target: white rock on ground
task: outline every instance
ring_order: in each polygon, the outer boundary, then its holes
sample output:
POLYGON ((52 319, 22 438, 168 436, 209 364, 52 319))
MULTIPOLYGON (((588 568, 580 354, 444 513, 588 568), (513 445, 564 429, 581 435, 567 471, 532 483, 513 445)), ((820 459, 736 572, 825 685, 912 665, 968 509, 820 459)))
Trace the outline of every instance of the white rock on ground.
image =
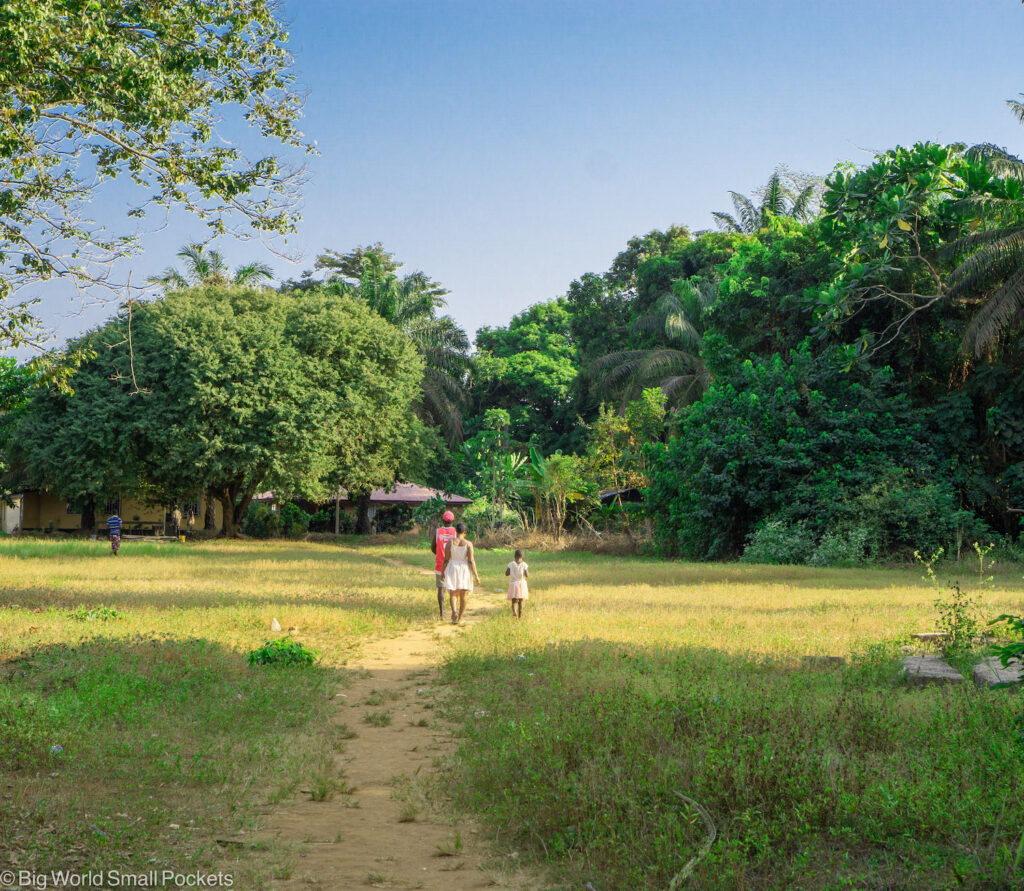
POLYGON ((907 682, 913 685, 938 684, 955 684, 964 682, 963 676, 947 662, 941 655, 932 654, 908 655, 903 660, 903 671, 907 682))
POLYGON ((1004 667, 999 658, 994 656, 985 658, 982 662, 976 665, 973 670, 973 679, 975 684, 981 687, 991 687, 997 684, 1006 683, 1021 683, 1024 679, 1024 664, 1017 660, 1012 660, 1009 665, 1004 667))

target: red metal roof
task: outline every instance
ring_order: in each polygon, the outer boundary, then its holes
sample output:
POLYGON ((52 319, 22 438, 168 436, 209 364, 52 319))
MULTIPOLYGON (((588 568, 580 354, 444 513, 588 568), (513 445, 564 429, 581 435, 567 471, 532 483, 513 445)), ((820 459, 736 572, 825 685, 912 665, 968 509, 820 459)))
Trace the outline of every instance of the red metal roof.
MULTIPOLYGON (((472 503, 472 499, 444 493, 438 490, 412 483, 397 483, 389 490, 375 489, 371 492, 370 499, 371 503, 395 504, 421 504, 437 496, 442 497, 447 505, 467 505, 472 503)), ((276 496, 272 490, 255 495, 253 501, 274 501, 276 496)), ((342 502, 349 501, 348 494, 343 487, 340 491, 342 502)))

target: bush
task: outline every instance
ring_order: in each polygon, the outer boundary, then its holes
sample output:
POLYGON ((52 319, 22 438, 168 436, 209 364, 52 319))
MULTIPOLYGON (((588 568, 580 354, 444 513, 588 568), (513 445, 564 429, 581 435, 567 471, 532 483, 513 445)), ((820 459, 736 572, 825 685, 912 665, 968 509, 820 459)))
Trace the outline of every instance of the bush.
POLYGON ((317 658, 317 654, 301 643, 287 637, 274 641, 265 641, 263 646, 250 652, 247 657, 248 664, 252 666, 259 665, 296 665, 302 667, 312 666, 317 658))
POLYGON ((808 560, 808 564, 814 566, 826 566, 851 567, 865 563, 868 534, 866 529, 858 527, 844 532, 828 532, 822 538, 808 560))
POLYGON ((281 504, 279 513, 281 532, 286 538, 301 538, 309 529, 311 517, 299 507, 290 503, 281 504))
POLYGON ((334 533, 334 519, 335 515, 333 509, 323 509, 309 516, 308 531, 318 533, 334 533))
POLYGON ((774 564, 806 564, 814 551, 814 540, 810 533, 799 523, 789 523, 778 519, 768 521, 751 535, 740 559, 745 563, 774 564))
POLYGON ((254 504, 249 506, 240 524, 241 532, 250 537, 258 539, 268 539, 279 536, 281 532, 281 520, 279 515, 264 504, 254 504))

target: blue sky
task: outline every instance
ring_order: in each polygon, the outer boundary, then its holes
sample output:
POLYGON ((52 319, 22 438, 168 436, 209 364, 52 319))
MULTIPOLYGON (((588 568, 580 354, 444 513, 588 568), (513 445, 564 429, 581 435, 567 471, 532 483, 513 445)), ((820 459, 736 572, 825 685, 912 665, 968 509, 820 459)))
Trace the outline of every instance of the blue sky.
MULTIPOLYGON (((994 142, 1024 153, 1024 134, 1003 103, 1024 90, 1020 50, 1024 9, 1016 0, 826 0, 626 2, 547 0, 284 0, 298 79, 308 92, 303 129, 321 153, 311 161, 301 229, 287 247, 304 255, 291 266, 254 243, 218 243, 232 265, 251 259, 267 259, 282 278, 297 276, 322 251, 381 241, 412 269, 422 269, 451 289, 450 311, 471 335, 482 325, 505 324, 514 312, 564 292, 571 280, 588 271, 602 272, 632 235, 678 223, 697 229, 712 227, 711 210, 730 209, 728 190, 751 193, 780 162, 801 171, 825 175, 837 161, 868 162, 873 151, 921 140, 994 142)), ((166 229, 146 236, 144 253, 133 262, 135 282, 169 264, 180 244, 203 236, 202 225, 174 215, 166 229)), ((75 333, 110 314, 102 304, 65 316, 77 303, 51 291, 43 307, 46 320, 64 335, 75 333)), ((95 217, 117 221, 126 204, 115 189, 96 201, 95 217)))

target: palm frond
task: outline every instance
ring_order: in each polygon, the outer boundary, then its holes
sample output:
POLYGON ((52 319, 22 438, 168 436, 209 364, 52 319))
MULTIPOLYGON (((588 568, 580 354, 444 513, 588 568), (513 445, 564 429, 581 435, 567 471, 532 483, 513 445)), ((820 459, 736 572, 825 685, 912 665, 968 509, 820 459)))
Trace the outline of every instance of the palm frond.
POLYGON ((802 222, 812 221, 817 212, 817 199, 818 185, 812 182, 799 191, 795 197, 788 215, 802 222))
POLYGON ((755 232, 761 227, 762 215, 760 211, 748 197, 739 193, 730 191, 731 198, 743 233, 748 234, 755 232))
POLYGON ((1024 309, 1024 268, 1016 270, 998 290, 987 299, 965 328, 962 346, 963 352, 980 357, 991 347, 1014 322, 1019 320, 1024 309))
POLYGON ((961 263, 950 275, 948 293, 953 297, 962 297, 977 291, 984 290, 1009 277, 1016 271, 1024 267, 1024 226, 1011 230, 1000 230, 1001 238, 996 239, 961 263))
POLYGON ((721 230, 730 232, 741 233, 743 231, 738 221, 730 214, 723 212, 712 212, 712 216, 721 230))
POLYGON ((235 270, 233 278, 234 283, 241 285, 248 285, 260 281, 269 281, 273 279, 274 273, 273 269, 267 264, 260 262, 251 262, 251 263, 239 265, 235 270))
MULTIPOLYGON (((1015 117, 1017 118, 1020 123, 1024 124, 1024 102, 1017 100, 1007 100, 1006 103, 1015 117)), ((1024 98, 1024 93, 1020 95, 1024 98)))
POLYGON ((765 224, 769 214, 779 216, 784 215, 786 211, 786 191, 783 184, 780 170, 776 169, 772 174, 763 190, 761 205, 759 209, 760 213, 759 228, 765 224))

